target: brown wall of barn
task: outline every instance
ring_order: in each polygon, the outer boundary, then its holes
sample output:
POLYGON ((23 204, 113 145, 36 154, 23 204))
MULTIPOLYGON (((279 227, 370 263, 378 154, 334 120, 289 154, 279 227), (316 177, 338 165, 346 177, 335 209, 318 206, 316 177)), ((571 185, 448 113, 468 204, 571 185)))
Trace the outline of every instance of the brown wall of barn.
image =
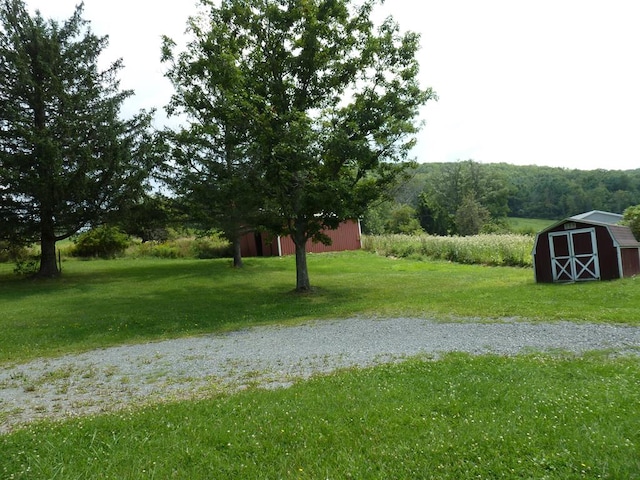
MULTIPOLYGON (((248 233, 243 238, 242 249, 242 255, 247 257, 254 256, 278 256, 279 252, 278 243, 280 246, 280 255, 290 255, 295 254, 295 246, 290 236, 274 237, 264 233, 248 233)), ((356 250, 361 248, 361 235, 359 222, 350 220, 341 223, 337 229, 333 230, 325 230, 324 232, 332 241, 332 245, 324 245, 321 243, 315 243, 310 240, 307 243, 307 252, 318 253, 335 251, 356 250)))
MULTIPOLYGON (((600 273, 601 280, 609 280, 620 278, 618 263, 617 251, 610 234, 606 227, 580 223, 581 222, 571 222, 576 224, 575 229, 590 228, 595 228, 596 240, 600 273)), ((549 283, 553 282, 553 275, 551 263, 551 256, 549 242, 549 234, 556 232, 566 232, 564 225, 568 222, 564 222, 550 230, 538 235, 537 242, 535 248, 534 263, 535 277, 537 282, 544 283, 549 283)))
POLYGON ((623 276, 628 277, 640 274, 640 256, 637 248, 626 248, 621 250, 621 254, 623 266, 623 276))
POLYGON ((549 237, 547 232, 538 235, 534 253, 534 269, 536 281, 540 283, 553 283, 553 275, 551 265, 551 260, 549 242, 549 237))

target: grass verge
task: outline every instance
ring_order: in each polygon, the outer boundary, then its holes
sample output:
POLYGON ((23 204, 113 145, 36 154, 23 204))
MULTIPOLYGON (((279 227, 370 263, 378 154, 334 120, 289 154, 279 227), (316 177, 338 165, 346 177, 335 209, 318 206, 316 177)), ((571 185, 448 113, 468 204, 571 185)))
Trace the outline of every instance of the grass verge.
POLYGON ((450 354, 437 361, 410 360, 404 363, 343 372, 301 383, 285 390, 254 390, 200 401, 158 405, 124 413, 53 423, 39 423, 0 438, 0 477, 13 479, 40 478, 126 479, 151 478, 200 479, 213 478, 292 478, 301 479, 363 478, 382 479, 433 478, 443 479, 510 478, 580 479, 587 478, 637 478, 640 474, 640 432, 636 426, 640 411, 640 365, 635 357, 612 358, 604 354, 590 354, 582 357, 533 355, 512 358, 450 354))
POLYGON ((640 279, 561 285, 535 284, 531 269, 452 264, 447 262, 387 258, 360 251, 308 256, 311 279, 317 290, 312 296, 291 294, 295 278, 295 261, 292 257, 247 259, 243 270, 231 269, 228 260, 168 260, 160 259, 69 261, 63 263, 63 277, 58 281, 35 281, 14 278, 9 265, 0 265, 0 363, 21 361, 36 357, 51 356, 120 344, 148 341, 236 329, 271 323, 299 323, 310 319, 341 318, 356 315, 387 317, 410 316, 448 320, 469 317, 479 320, 513 317, 541 321, 561 320, 640 324, 640 279))

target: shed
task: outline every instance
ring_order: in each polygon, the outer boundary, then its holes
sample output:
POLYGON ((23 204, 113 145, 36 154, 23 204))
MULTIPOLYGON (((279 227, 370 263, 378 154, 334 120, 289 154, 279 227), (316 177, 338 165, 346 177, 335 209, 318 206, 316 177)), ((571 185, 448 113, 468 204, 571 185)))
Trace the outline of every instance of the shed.
MULTIPOLYGON (((290 236, 278 236, 274 237, 258 231, 248 233, 241 238, 241 252, 243 257, 264 256, 282 256, 295 254, 295 245, 290 236)), ((333 252, 337 251, 356 250, 361 249, 361 228, 359 220, 348 220, 340 223, 336 229, 327 229, 322 232, 333 241, 330 245, 308 241, 306 247, 307 252, 314 253, 333 252)))
POLYGON ((614 213, 598 211, 591 211, 565 219, 550 226, 536 235, 533 252, 533 262, 536 281, 540 283, 585 281, 592 280, 609 280, 633 276, 640 273, 640 244, 628 226, 618 225, 623 216, 614 213))

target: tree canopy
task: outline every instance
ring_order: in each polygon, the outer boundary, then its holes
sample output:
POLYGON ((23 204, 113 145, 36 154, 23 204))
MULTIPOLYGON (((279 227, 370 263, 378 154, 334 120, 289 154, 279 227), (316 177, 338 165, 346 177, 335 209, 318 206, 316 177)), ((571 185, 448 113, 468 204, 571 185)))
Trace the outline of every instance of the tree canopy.
MULTIPOLYGON (((296 247, 296 291, 309 291, 310 285, 306 261, 307 240, 329 242, 322 230, 337 227, 342 220, 359 217, 371 201, 382 195, 406 165, 398 162, 406 159, 418 128, 415 118, 420 107, 436 96, 431 89, 422 89, 417 81, 419 36, 411 32, 402 34, 398 25, 390 17, 377 27, 371 19, 376 0, 357 5, 349 0, 257 0, 224 0, 218 3, 203 0, 209 15, 190 20, 190 28, 198 47, 181 56, 169 76, 180 88, 173 104, 183 106, 192 121, 190 145, 199 145, 200 158, 228 164, 230 156, 252 166, 250 170, 259 181, 254 183, 264 224, 273 232, 291 235, 296 247), (207 137, 216 138, 217 152, 212 154, 207 137), (230 140, 231 150, 220 140, 220 136, 230 140)), ((165 39, 165 59, 174 59, 171 40, 165 39)))
POLYGON ((55 276, 59 274, 55 258, 55 243, 72 235, 85 226, 98 223, 132 197, 138 197, 150 169, 150 114, 142 112, 128 120, 120 119, 120 110, 124 101, 133 92, 120 90, 117 75, 122 63, 117 61, 104 71, 98 69, 98 57, 107 45, 107 38, 94 35, 82 17, 83 5, 78 6, 67 21, 60 23, 42 18, 39 12, 30 16, 22 0, 3 0, 0 4, 0 237, 15 242, 41 242, 40 276, 55 276))
POLYGON ((175 44, 168 36, 163 39, 162 58, 170 67, 166 75, 174 85, 175 91, 167 108, 168 114, 185 117, 183 125, 176 131, 164 132, 172 150, 166 181, 179 196, 182 206, 202 228, 220 228, 234 247, 234 266, 242 266, 240 244, 241 236, 259 223, 263 197, 260 172, 252 158, 252 133, 255 129, 258 104, 253 97, 255 88, 250 59, 245 56, 247 39, 242 36, 246 34, 232 19, 233 12, 225 7, 217 9, 207 2, 211 9, 206 18, 193 18, 189 20, 189 30, 193 37, 183 52, 174 55, 175 44))

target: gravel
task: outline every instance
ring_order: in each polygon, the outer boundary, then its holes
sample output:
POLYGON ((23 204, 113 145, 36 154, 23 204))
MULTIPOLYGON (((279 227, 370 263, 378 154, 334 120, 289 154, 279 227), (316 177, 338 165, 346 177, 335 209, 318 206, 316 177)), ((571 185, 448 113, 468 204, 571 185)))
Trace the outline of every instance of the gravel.
POLYGON ((121 409, 129 406, 181 398, 195 398, 220 391, 234 391, 251 386, 270 388, 286 387, 297 380, 347 367, 362 367, 400 360, 408 356, 425 355, 435 358, 445 352, 455 351, 479 354, 517 355, 524 352, 558 350, 577 353, 603 349, 622 354, 640 354, 640 327, 563 322, 551 323, 530 323, 506 320, 493 323, 481 323, 468 320, 445 323, 413 318, 376 319, 351 318, 343 320, 313 322, 298 326, 258 327, 235 332, 108 348, 56 358, 34 360, 27 363, 4 367, 0 373, 0 434, 41 418, 58 419, 121 409))

